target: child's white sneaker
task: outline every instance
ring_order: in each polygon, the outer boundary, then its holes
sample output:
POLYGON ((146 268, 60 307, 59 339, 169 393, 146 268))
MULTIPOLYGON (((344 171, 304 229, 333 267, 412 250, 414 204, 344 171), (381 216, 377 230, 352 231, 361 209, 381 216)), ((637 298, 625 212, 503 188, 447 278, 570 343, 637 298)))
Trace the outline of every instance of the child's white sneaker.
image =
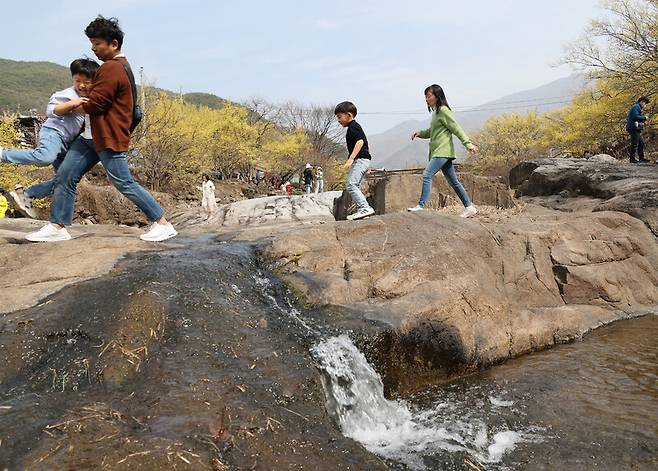
POLYGON ((469 205, 471 206, 466 207, 462 213, 461 212, 460 217, 464 218, 468 218, 474 216, 478 211, 474 205, 469 205))
POLYGON ((419 205, 415 205, 417 206, 411 208, 407 208, 407 211, 411 212, 415 212, 424 210, 424 208, 419 205))
POLYGON ((157 223, 153 223, 148 232, 145 233, 140 236, 140 239, 146 241, 158 242, 166 240, 174 237, 178 234, 177 232, 171 223, 161 224, 157 223))
POLYGON ((19 194, 12 190, 9 194, 13 202, 16 206, 20 213, 29 218, 37 219, 37 215, 32 205, 32 198, 30 198, 23 192, 19 194))
POLYGON ((71 237, 66 228, 59 228, 54 225, 49 223, 41 228, 39 231, 28 234, 25 236, 26 240, 34 242, 55 242, 71 240, 71 237))
POLYGON ((347 216, 347 220, 356 220, 364 218, 373 215, 375 212, 373 208, 371 207, 367 207, 369 208, 363 208, 358 210, 357 212, 347 216))

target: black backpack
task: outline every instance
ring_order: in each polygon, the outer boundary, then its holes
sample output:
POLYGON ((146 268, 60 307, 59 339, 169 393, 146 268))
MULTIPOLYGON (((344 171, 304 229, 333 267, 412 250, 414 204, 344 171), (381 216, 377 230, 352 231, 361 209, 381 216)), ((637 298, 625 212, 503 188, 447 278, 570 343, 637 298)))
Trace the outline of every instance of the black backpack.
POLYGON ((123 66, 128 76, 131 86, 132 95, 133 99, 133 104, 132 121, 130 127, 131 134, 141 121, 143 117, 143 111, 137 100, 137 89, 135 79, 129 64, 124 62, 123 66))

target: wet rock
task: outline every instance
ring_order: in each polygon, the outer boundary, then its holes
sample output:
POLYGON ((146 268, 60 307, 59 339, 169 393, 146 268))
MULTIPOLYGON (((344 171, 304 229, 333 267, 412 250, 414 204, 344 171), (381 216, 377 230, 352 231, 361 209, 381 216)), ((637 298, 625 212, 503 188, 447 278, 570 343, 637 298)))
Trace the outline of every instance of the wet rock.
MULTIPOLYGON (((296 321, 271 305, 288 301, 277 294, 284 290, 275 280, 270 280, 271 297, 261 294, 264 284, 255 277, 258 263, 251 247, 236 243, 229 246, 213 238, 181 239, 182 245, 151 253, 135 254, 105 276, 66 287, 43 304, 33 308, 0 316, 0 422, 0 462, 9 469, 229 469, 249 470, 256 463, 268 469, 386 470, 387 466, 354 441, 343 436, 325 410, 321 380, 296 321), (236 286, 244 296, 229 299, 236 286), (265 319, 268 329, 254 328, 265 319)), ((93 245, 84 252, 93 255, 93 245)))

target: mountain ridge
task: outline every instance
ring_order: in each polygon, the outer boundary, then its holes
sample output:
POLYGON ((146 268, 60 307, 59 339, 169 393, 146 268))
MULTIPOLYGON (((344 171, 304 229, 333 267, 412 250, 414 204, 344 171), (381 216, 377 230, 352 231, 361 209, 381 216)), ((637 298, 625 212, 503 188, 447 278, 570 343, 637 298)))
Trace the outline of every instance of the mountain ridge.
MULTIPOLYGON (((30 114, 33 110, 38 114, 43 114, 50 96, 55 92, 71 86, 71 77, 68 67, 48 61, 18 61, 0 58, 0 112, 9 113, 30 114)), ((215 109, 223 107, 227 100, 211 93, 197 92, 183 93, 183 100, 191 104, 199 106, 205 106, 215 109)), ((162 89, 167 93, 175 93, 162 89)))

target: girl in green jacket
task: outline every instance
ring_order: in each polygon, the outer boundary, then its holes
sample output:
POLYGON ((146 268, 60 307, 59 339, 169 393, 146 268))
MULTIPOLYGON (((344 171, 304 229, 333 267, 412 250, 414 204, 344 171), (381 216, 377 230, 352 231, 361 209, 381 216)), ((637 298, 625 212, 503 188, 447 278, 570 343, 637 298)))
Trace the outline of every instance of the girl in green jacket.
POLYGON ((452 187, 466 209, 459 215, 464 218, 474 216, 477 212, 463 186, 457 177, 453 163, 455 158, 455 153, 452 136, 456 135, 471 154, 475 154, 478 150, 455 119, 454 115, 449 106, 443 90, 439 85, 433 84, 425 89, 425 99, 429 110, 432 114, 431 124, 429 129, 413 133, 411 139, 419 138, 430 139, 429 148, 429 162, 424 171, 421 195, 418 205, 407 210, 413 212, 423 210, 429 198, 432 186, 432 178, 440 169, 448 182, 452 187))

